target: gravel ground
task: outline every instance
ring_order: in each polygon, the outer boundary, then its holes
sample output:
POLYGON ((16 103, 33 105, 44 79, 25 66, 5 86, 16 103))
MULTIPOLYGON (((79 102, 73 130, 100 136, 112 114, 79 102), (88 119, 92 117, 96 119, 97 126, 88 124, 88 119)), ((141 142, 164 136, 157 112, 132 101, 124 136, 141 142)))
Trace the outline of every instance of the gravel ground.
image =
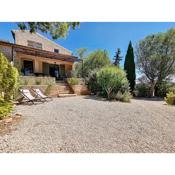
POLYGON ((12 126, 13 132, 0 136, 0 152, 62 152, 144 152, 175 152, 175 107, 165 105, 163 101, 155 101, 140 99, 133 99, 131 103, 110 102, 88 96, 76 96, 78 97, 56 98, 50 102, 42 104, 32 105, 21 105, 16 107, 16 111, 23 114, 23 120, 18 124, 12 126))

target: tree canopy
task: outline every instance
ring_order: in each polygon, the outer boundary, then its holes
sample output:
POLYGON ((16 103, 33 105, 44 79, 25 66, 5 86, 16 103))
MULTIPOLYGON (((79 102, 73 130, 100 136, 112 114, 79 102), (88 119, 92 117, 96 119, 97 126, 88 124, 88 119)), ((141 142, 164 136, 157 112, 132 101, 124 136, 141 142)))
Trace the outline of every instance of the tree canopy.
POLYGON ((157 83, 161 84, 160 83, 169 76, 173 74, 174 74, 175 68, 175 29, 171 29, 164 33, 157 33, 159 34, 151 35, 147 36, 144 40, 140 41, 138 45, 136 55, 137 53, 137 64, 138 68, 142 74, 146 75, 151 84, 151 95, 154 96, 155 87, 157 83))
POLYGON ((73 30, 77 28, 78 27, 80 23, 78 22, 20 22, 19 24, 18 22, 18 27, 22 30, 28 30, 32 33, 34 33, 38 31, 40 31, 44 33, 49 33, 52 37, 54 39, 62 38, 66 37, 69 30, 69 29, 73 29, 73 30))
POLYGON ((102 67, 110 64, 110 60, 109 55, 107 51, 98 49, 99 50, 97 50, 93 52, 92 52, 85 57, 83 57, 83 63, 81 62, 75 64, 74 66, 74 70, 76 75, 81 75, 82 77, 82 68, 83 70, 83 77, 87 77, 89 74, 95 70, 96 70, 102 67), (83 69, 82 67, 83 65, 83 69))

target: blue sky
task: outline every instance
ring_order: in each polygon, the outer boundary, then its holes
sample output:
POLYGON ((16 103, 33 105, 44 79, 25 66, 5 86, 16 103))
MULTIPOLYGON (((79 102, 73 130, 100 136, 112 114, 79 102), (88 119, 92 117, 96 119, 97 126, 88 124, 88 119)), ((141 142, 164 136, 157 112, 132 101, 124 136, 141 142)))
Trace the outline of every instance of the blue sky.
MULTIPOLYGON (((144 23, 126 22, 122 23, 116 22, 115 23, 109 22, 86 22, 82 22, 77 30, 71 30, 68 35, 66 39, 59 39, 54 41, 56 42, 72 51, 75 53, 76 49, 84 47, 88 49, 90 51, 88 52, 98 49, 104 49, 108 51, 110 55, 110 58, 113 59, 115 52, 117 48, 120 48, 122 53, 123 59, 124 61, 124 59, 127 49, 129 41, 131 40, 134 46, 142 39, 148 35, 150 34, 167 31, 170 28, 175 27, 175 23, 163 23, 165 22, 158 23, 152 22, 154 23, 144 23)), ((12 42, 13 42, 13 39, 10 31, 13 29, 17 29, 18 28, 16 24, 17 23, 0 23, 0 39, 8 40, 12 42)), ((51 39, 52 38, 48 35, 44 35, 47 37, 51 39)), ((122 60, 121 66, 123 64, 122 60)))

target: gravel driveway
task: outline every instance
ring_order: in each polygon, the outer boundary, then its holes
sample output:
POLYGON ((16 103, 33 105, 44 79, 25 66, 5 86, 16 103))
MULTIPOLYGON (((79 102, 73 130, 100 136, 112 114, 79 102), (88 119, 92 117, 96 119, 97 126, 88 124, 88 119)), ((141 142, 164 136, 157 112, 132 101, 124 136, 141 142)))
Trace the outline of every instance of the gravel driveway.
POLYGON ((32 105, 21 105, 16 107, 16 110, 24 115, 22 121, 18 124, 12 126, 14 132, 1 136, 0 137, 0 152, 79 152, 175 152, 175 107, 165 105, 163 101, 155 101, 140 99, 133 99, 131 103, 114 102, 110 102, 88 96, 76 96, 78 97, 56 98, 50 102, 42 104, 32 105))

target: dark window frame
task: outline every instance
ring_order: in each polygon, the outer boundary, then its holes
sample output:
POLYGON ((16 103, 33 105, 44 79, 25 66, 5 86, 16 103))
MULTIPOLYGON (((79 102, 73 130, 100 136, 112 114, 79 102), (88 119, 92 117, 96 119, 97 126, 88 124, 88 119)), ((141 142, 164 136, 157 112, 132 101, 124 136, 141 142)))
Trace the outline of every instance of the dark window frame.
POLYGON ((55 54, 56 53, 59 53, 59 49, 54 49, 55 54))

